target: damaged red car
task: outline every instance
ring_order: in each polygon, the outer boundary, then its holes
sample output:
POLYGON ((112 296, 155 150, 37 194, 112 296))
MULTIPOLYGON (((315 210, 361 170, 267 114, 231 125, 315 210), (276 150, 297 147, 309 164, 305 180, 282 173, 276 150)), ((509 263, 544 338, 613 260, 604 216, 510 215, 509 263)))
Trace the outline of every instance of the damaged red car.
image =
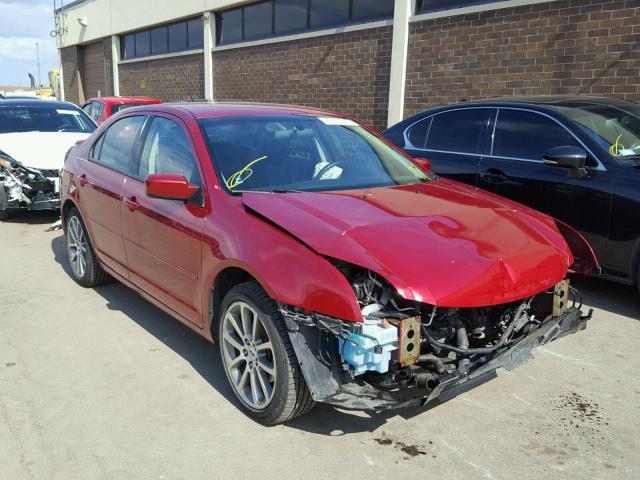
POLYGON ((71 273, 81 286, 92 287, 114 278, 139 292, 142 296, 219 346, 221 362, 232 390, 246 413, 263 424, 276 424, 307 413, 317 401, 353 409, 388 409, 413 405, 431 407, 495 376, 496 368, 512 369, 530 359, 534 348, 584 328, 590 315, 581 312, 581 296, 565 279, 571 270, 584 271, 598 264, 591 249, 579 234, 554 219, 498 196, 432 175, 424 161, 413 160, 355 120, 312 108, 249 104, 202 103, 147 106, 131 109, 104 123, 90 138, 73 148, 66 159, 62 181, 62 213, 71 273))

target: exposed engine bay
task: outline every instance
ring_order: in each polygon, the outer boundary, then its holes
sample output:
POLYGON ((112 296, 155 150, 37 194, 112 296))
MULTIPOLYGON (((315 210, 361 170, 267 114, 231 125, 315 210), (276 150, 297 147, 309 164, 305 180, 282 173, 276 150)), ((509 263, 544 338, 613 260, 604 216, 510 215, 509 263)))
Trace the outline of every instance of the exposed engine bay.
POLYGON ((337 404, 347 408, 380 409, 434 402, 444 391, 460 386, 473 378, 495 376, 496 367, 512 369, 532 358, 531 350, 537 346, 584 328, 591 315, 581 316, 581 295, 565 279, 545 292, 509 304, 472 308, 444 308, 404 299, 383 279, 371 271, 338 261, 336 265, 349 281, 359 303, 364 321, 357 323, 343 322, 323 316, 306 316, 282 305, 281 310, 291 329, 298 330, 290 334, 300 360, 306 346, 315 357, 314 361, 301 361, 302 370, 316 400, 337 404), (320 330, 317 339, 309 328, 313 326, 320 330))
POLYGON ((60 203, 59 184, 59 170, 40 170, 27 167, 0 150, 0 211, 25 208, 35 210, 46 210, 59 208, 60 203))

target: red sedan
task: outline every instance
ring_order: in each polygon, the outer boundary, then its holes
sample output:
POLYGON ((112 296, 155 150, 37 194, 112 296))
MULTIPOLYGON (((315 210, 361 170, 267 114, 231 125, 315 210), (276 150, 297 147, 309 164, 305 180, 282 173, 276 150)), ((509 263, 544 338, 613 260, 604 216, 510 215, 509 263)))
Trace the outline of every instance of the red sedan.
POLYGON ((430 407, 468 387, 491 379, 499 367, 512 369, 529 359, 533 348, 584 328, 590 315, 581 315, 579 293, 564 280, 570 269, 584 270, 598 263, 583 238, 561 223, 512 201, 431 174, 425 161, 411 159, 357 121, 329 112, 308 108, 269 105, 204 103, 148 106, 125 112, 102 125, 91 137, 70 151, 62 175, 62 213, 71 270, 78 284, 91 288, 113 277, 219 346, 222 363, 232 389, 246 413, 261 422, 274 425, 305 413, 318 401, 356 409, 383 409, 422 404, 430 407))
POLYGON ((89 99, 81 108, 99 125, 103 123, 109 117, 126 108, 138 106, 158 104, 162 103, 161 100, 149 97, 144 97, 135 96, 131 97, 98 97, 89 99))

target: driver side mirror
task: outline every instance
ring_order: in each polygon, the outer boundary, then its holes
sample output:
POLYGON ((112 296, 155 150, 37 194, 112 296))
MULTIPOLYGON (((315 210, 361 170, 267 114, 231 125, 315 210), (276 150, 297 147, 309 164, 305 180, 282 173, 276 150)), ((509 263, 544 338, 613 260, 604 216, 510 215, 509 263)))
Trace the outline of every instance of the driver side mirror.
POLYGON ((424 170, 426 171, 430 171, 431 169, 431 161, 425 158, 420 158, 414 157, 413 159, 416 164, 424 170))
POLYGON ((583 148, 574 146, 562 146, 548 149, 543 155, 543 164, 551 166, 569 169, 568 174, 570 178, 581 178, 587 175, 586 165, 587 157, 588 157, 587 153, 583 148))
POLYGON ((187 201, 192 198, 199 189, 198 185, 193 185, 189 184, 184 175, 178 174, 151 174, 145 179, 146 189, 146 194, 150 197, 156 198, 187 201))

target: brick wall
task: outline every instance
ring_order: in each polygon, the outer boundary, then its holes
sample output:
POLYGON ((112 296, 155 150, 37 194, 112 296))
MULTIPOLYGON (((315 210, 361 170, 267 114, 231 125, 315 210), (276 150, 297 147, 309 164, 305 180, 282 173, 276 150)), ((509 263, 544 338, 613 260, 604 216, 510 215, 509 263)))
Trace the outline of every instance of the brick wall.
POLYGON ((72 46, 61 49, 61 56, 63 75, 63 84, 65 100, 78 104, 80 101, 80 79, 78 69, 78 46, 72 46))
POLYGON ((258 46, 213 52, 214 94, 217 100, 239 100, 273 102, 304 105, 330 109, 353 115, 375 128, 384 128, 386 123, 392 30, 391 26, 258 46))
POLYGON ((127 96, 132 94, 150 96, 166 101, 179 100, 200 99, 204 98, 204 87, 203 58, 202 54, 193 54, 168 58, 134 62, 119 65, 120 95, 127 96), (145 88, 140 88, 140 82, 144 80, 145 88))
POLYGON ((410 29, 405 104, 405 117, 431 106, 499 96, 555 94, 583 94, 604 95, 640 100, 640 0, 565 0, 411 23, 410 29))

